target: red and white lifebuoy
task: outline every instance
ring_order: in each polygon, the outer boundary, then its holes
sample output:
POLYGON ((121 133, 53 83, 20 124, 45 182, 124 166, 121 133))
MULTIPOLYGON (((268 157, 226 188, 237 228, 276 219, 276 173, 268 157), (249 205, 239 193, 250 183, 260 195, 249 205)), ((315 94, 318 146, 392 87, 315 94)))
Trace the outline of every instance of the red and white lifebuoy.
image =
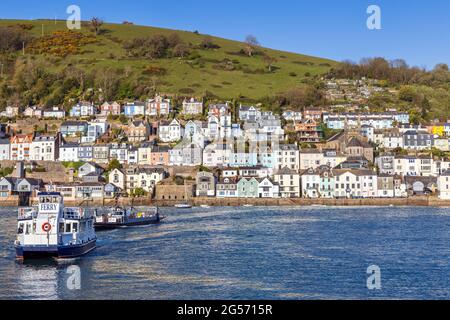
POLYGON ((48 233, 50 232, 52 228, 51 224, 47 222, 48 223, 44 223, 42 226, 42 229, 43 231, 48 233))

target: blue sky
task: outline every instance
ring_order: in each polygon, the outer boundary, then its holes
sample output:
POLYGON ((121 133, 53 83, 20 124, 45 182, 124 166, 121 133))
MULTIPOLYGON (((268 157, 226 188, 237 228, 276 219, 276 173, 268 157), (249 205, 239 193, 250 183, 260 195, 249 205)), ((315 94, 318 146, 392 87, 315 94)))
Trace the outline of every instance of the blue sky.
POLYGON ((71 4, 80 5, 82 12, 82 19, 86 20, 93 16, 98 16, 109 22, 120 22, 127 20, 139 24, 200 32, 236 40, 243 40, 247 34, 255 35, 263 46, 289 51, 334 59, 340 61, 347 59, 358 61, 364 57, 382 56, 389 59, 404 58, 410 65, 431 68, 438 63, 450 63, 450 1, 446 0, 314 0, 231 0, 224 1, 204 0, 129 0, 125 1, 109 0, 40 0, 2 0, 0 4, 0 18, 23 18, 27 19, 46 18, 66 18, 66 7, 71 4), (382 30, 368 30, 366 26, 367 8, 371 4, 380 5, 382 12, 382 30))

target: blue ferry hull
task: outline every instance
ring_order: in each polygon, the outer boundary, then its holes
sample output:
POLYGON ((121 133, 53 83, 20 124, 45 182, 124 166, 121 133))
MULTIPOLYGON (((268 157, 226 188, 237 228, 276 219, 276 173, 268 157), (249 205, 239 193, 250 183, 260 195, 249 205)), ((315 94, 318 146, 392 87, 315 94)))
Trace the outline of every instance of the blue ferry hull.
POLYGON ((46 258, 69 259, 78 257, 86 254, 95 249, 96 245, 96 239, 91 241, 83 244, 78 245, 66 246, 15 246, 16 254, 17 259, 24 260, 31 259, 46 258))

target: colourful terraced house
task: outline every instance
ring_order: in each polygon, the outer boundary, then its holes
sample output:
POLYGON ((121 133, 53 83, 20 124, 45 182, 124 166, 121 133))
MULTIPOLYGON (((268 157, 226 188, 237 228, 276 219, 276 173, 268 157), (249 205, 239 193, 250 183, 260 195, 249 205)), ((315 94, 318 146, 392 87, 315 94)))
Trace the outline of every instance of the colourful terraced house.
POLYGON ((259 196, 258 190, 259 186, 259 181, 255 178, 243 178, 241 179, 240 179, 237 185, 238 197, 243 198, 258 198, 259 196))

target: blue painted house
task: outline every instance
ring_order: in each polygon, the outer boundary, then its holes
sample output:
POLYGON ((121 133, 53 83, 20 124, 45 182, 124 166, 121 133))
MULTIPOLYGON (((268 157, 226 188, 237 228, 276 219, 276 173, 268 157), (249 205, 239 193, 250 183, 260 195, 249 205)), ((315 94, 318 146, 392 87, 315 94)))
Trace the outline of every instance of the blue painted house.
POLYGON ((124 112, 125 116, 132 118, 132 117, 139 116, 144 116, 145 114, 145 103, 136 101, 132 103, 127 103, 124 107, 124 112))

